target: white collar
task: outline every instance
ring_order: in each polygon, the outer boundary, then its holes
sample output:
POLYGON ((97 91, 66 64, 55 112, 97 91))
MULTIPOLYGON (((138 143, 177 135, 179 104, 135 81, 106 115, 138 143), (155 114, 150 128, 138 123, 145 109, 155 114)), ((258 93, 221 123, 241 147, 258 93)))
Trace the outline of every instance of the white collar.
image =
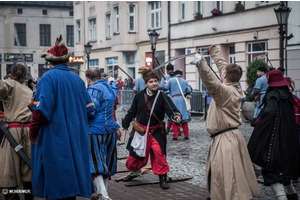
POLYGON ((154 94, 149 94, 148 92, 148 88, 146 88, 146 93, 148 96, 152 96, 154 94))

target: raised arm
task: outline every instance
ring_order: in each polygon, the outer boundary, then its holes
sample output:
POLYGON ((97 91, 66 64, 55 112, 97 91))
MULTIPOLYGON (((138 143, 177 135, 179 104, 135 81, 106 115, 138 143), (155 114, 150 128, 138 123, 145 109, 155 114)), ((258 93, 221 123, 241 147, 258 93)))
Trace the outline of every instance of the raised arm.
POLYGON ((228 64, 222 55, 218 47, 214 46, 211 46, 209 50, 209 53, 212 58, 217 66, 220 76, 222 73, 223 68, 228 64))

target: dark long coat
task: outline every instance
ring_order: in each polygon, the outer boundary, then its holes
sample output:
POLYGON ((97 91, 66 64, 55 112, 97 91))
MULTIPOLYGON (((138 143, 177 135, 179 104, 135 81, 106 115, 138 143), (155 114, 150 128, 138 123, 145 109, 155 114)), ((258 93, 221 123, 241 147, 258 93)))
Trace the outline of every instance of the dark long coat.
POLYGON ((278 172, 291 179, 297 179, 300 173, 299 144, 299 137, 295 118, 294 105, 295 103, 291 94, 286 86, 274 88, 269 87, 263 101, 266 105, 259 115, 253 132, 248 144, 248 149, 252 162, 263 168, 278 172))

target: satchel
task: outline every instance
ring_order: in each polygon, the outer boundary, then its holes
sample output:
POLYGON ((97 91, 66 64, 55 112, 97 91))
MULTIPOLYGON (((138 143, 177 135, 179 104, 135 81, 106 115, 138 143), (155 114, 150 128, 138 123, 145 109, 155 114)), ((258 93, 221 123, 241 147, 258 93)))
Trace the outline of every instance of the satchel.
POLYGON ((187 99, 184 95, 180 85, 178 79, 176 78, 179 88, 181 92, 183 98, 185 102, 187 111, 191 111, 191 106, 190 99, 187 99))
POLYGON ((137 132, 142 136, 146 135, 145 134, 145 130, 137 121, 133 121, 132 123, 133 127, 135 130, 137 132))

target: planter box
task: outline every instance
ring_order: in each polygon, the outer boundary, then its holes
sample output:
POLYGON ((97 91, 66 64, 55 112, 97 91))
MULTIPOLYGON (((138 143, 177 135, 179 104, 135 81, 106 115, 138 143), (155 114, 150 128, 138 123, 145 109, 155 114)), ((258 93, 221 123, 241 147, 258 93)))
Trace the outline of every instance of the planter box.
POLYGON ((222 12, 218 13, 212 13, 212 16, 217 16, 222 15, 222 12))
POLYGON ((203 16, 201 15, 197 16, 195 16, 194 19, 202 19, 203 16))
POLYGON ((235 8, 235 11, 241 11, 245 10, 244 6, 242 7, 235 8))
POLYGON ((244 102, 244 105, 242 107, 242 114, 245 119, 251 121, 253 118, 255 110, 255 106, 253 102, 244 102))

